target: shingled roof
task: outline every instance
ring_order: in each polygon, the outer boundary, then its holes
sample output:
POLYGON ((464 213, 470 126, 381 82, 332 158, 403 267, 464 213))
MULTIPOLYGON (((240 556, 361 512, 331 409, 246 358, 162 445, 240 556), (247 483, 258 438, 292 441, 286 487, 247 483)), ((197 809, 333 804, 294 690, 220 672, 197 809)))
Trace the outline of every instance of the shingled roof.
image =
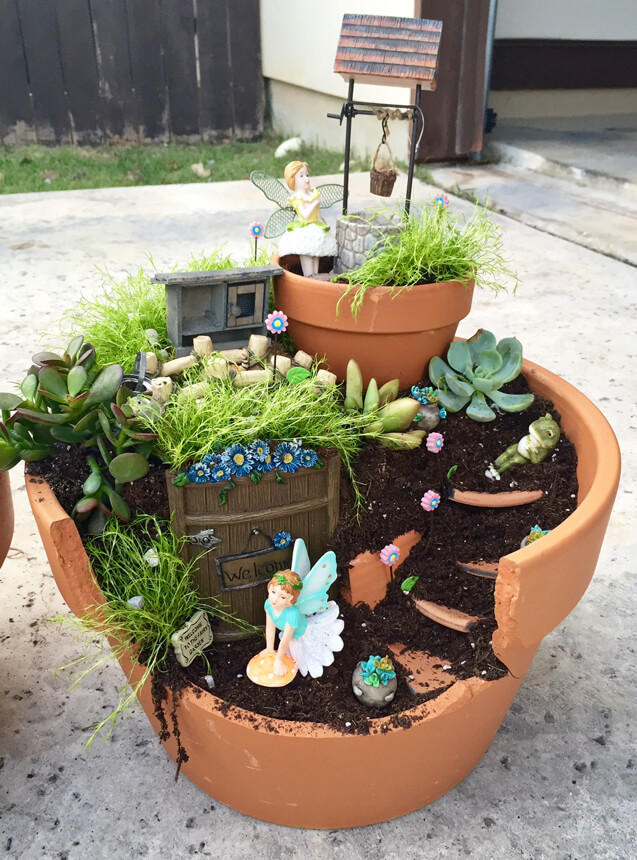
POLYGON ((414 18, 346 14, 344 17, 335 61, 334 70, 347 80, 353 78, 361 83, 378 83, 387 85, 406 86, 419 83, 423 89, 435 90, 435 78, 442 27, 442 21, 414 18))

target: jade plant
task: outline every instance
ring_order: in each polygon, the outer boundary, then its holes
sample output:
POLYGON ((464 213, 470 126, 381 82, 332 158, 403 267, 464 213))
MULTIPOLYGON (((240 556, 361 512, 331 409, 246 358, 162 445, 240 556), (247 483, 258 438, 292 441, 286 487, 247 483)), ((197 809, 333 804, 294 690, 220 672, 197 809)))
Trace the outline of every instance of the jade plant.
POLYGON ((487 398, 499 409, 505 412, 520 412, 528 408, 534 400, 534 394, 509 394, 501 391, 502 386, 516 378, 522 369, 522 346, 516 338, 506 338, 497 343, 494 334, 485 330, 480 330, 468 341, 457 341, 452 343, 447 353, 447 362, 435 355, 429 363, 429 375, 439 402, 448 412, 456 413, 466 407, 466 415, 477 422, 488 422, 496 419, 496 414, 489 404, 487 398))
POLYGON ((83 495, 74 508, 73 514, 79 519, 92 518, 91 531, 98 531, 103 525, 105 516, 115 515, 124 520, 130 519, 130 510, 121 495, 122 484, 144 477, 149 468, 148 460, 156 438, 155 433, 141 426, 133 401, 128 402, 132 393, 122 386, 123 371, 121 365, 111 365, 100 371, 94 370, 95 350, 79 336, 72 339, 63 355, 52 352, 40 352, 33 357, 33 363, 20 387, 20 394, 0 394, 2 417, 0 424, 0 470, 8 470, 21 461, 31 462, 50 456, 54 443, 79 444, 87 448, 96 448, 103 462, 103 468, 93 456, 88 459, 90 474, 85 482, 83 495))

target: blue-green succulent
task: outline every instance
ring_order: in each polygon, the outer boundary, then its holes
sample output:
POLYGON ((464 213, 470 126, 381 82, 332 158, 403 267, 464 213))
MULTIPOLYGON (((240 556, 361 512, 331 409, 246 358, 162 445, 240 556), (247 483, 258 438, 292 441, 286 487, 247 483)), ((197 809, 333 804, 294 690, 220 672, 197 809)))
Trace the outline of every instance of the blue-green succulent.
POLYGON ((437 356, 432 358, 429 365, 429 376, 439 402, 448 412, 455 413, 467 406, 466 415, 479 423, 492 421, 497 417, 487 400, 504 412, 520 412, 528 408, 534 400, 534 394, 508 394, 501 391, 502 386, 516 378, 522 369, 522 346, 516 338, 506 338, 497 343, 494 334, 485 330, 480 330, 470 340, 453 342, 447 353, 447 362, 437 356))

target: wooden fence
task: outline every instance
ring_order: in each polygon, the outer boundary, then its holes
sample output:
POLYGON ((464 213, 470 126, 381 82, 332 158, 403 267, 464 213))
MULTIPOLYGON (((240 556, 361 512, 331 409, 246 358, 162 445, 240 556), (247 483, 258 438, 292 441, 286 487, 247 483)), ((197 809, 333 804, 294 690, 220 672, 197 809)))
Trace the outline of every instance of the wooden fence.
POLYGON ((263 132, 264 90, 261 68, 258 0, 0 0, 0 139, 2 143, 90 144, 117 139, 131 141, 184 139, 213 141, 228 138, 251 138, 263 132))

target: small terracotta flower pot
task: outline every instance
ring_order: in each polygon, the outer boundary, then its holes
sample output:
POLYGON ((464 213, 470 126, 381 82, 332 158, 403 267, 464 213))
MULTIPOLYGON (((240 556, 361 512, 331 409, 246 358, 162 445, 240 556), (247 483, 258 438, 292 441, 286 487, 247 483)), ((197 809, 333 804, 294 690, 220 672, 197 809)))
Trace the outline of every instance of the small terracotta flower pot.
MULTIPOLYGON (((275 823, 308 828, 334 828, 367 825, 400 816, 430 803, 458 784, 480 761, 500 725, 543 637, 562 621, 579 601, 593 574, 618 485, 621 460, 616 440, 604 416, 586 397, 556 375, 526 361, 524 371, 534 390, 553 401, 561 414, 564 431, 577 448, 579 492, 577 509, 540 541, 500 559, 495 591, 497 629, 493 637, 493 649, 511 673, 495 682, 476 678, 452 682, 437 698, 403 712, 397 722, 386 716, 371 717, 369 735, 351 735, 322 725, 269 719, 223 703, 216 696, 187 687, 177 707, 182 741, 190 757, 181 772, 212 797, 248 815, 275 823)), ((58 588, 76 616, 103 598, 90 573, 87 558, 75 525, 62 510, 44 481, 34 478, 26 479, 29 497, 58 588)), ((360 566, 368 570, 370 580, 386 581, 386 566, 369 553, 360 566)), ((153 727, 157 730, 148 683, 139 698, 153 727)), ((436 688, 441 686, 424 656, 413 672, 421 681, 428 672, 436 688)), ((166 744, 169 755, 176 757, 173 739, 166 744)), ((138 666, 132 678, 140 678, 142 670, 138 666)), ((126 673, 131 663, 121 660, 126 673)))
POLYGON ((0 471, 0 565, 1 567, 8 553, 12 538, 14 529, 14 512, 9 473, 6 471, 0 471))
MULTIPOLYGON (((474 288, 473 280, 466 285, 456 282, 422 284, 397 292, 386 286, 377 286, 368 291, 359 314, 354 319, 348 299, 343 299, 337 314, 337 304, 345 292, 347 285, 306 278, 285 269, 275 282, 275 300, 277 308, 285 312, 289 322, 288 330, 297 347, 312 355, 325 356, 330 369, 341 379, 345 378, 348 360, 354 357, 360 366, 365 386, 373 376, 379 385, 398 377, 402 389, 417 382, 422 378, 431 356, 444 354, 454 337, 458 324, 470 312, 474 288)), ((272 264, 280 265, 277 255, 272 264)))

